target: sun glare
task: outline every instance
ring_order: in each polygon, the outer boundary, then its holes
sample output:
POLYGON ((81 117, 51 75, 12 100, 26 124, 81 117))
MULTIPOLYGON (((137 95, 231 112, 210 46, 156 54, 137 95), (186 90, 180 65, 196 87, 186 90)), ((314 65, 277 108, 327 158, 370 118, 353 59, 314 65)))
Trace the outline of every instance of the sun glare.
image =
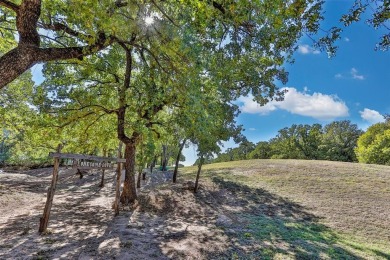
POLYGON ((150 16, 146 17, 144 20, 146 25, 148 26, 153 24, 154 22, 154 18, 150 16))

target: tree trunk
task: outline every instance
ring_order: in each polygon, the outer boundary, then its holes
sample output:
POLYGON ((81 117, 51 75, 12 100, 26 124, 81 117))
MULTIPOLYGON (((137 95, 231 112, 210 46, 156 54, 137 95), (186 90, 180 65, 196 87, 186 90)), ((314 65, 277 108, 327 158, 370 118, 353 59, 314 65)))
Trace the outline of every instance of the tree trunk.
MULTIPOLYGON (((102 170, 102 174, 101 181, 99 187, 103 188, 104 186, 105 170, 105 169, 102 170)), ((103 156, 106 157, 107 155, 107 150, 105 147, 103 150, 103 156)))
MULTIPOLYGON (((116 188, 115 200, 114 204, 115 216, 119 215, 119 205, 120 195, 121 177, 122 167, 122 163, 118 162, 117 164, 117 168, 116 185, 115 184, 116 188)), ((122 158, 122 148, 123 144, 121 141, 119 142, 118 153, 117 158, 122 158)))
POLYGON ((167 154, 167 147, 168 146, 164 145, 162 147, 163 150, 162 155, 162 171, 166 171, 167 169, 167 161, 168 163, 167 154))
POLYGON ((118 89, 118 99, 120 107, 117 112, 117 116, 118 120, 117 125, 117 129, 118 139, 122 141, 125 145, 125 177, 123 189, 120 200, 123 205, 130 205, 136 200, 137 196, 136 192, 135 173, 136 144, 136 142, 139 136, 135 131, 130 139, 126 134, 125 129, 126 108, 127 110, 126 97, 126 91, 130 88, 132 65, 132 49, 130 49, 124 44, 120 45, 123 47, 126 53, 126 65, 124 82, 122 87, 118 89))
POLYGON ((176 159, 175 167, 173 175, 173 183, 176 183, 178 170, 180 158, 182 151, 187 140, 185 138, 180 145, 178 153, 176 159))
POLYGON ((131 141, 129 143, 125 143, 125 157, 126 161, 125 166, 125 177, 123 190, 121 196, 121 203, 125 205, 128 205, 133 203, 137 198, 136 188, 135 173, 135 169, 136 147, 136 142, 131 137, 131 141))
POLYGON ((137 181, 137 188, 141 188, 141 176, 142 172, 140 171, 138 172, 137 181))
POLYGON ((150 168, 150 173, 154 172, 153 171, 154 166, 155 167, 157 161, 157 157, 156 155, 151 163, 150 168))
POLYGON ((197 174, 196 179, 194 190, 194 193, 197 193, 198 189, 198 186, 201 169, 204 161, 203 155, 202 155, 199 161, 197 174))

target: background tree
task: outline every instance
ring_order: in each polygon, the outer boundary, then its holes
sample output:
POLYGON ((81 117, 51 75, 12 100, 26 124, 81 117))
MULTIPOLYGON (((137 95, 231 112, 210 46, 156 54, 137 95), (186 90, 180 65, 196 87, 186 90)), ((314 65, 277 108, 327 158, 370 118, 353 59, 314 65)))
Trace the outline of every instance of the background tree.
POLYGON ((256 144, 254 149, 249 155, 249 159, 269 159, 271 156, 271 149, 269 143, 265 141, 261 141, 256 144))
POLYGON ((329 124, 324 127, 322 140, 320 148, 321 153, 321 158, 324 159, 334 161, 341 161, 352 162, 357 161, 356 156, 354 150, 357 145, 357 141, 359 137, 364 131, 360 130, 356 124, 352 124, 348 119, 343 121, 339 121, 333 122, 329 124))
POLYGON ((141 188, 141 179, 145 180, 146 179, 146 175, 145 168, 147 168, 147 163, 151 161, 154 156, 156 150, 155 141, 155 133, 151 131, 146 131, 142 135, 136 157, 136 163, 138 172, 137 183, 137 188, 141 188))
POLYGON ((211 160, 214 154, 218 153, 220 151, 221 141, 227 141, 232 137, 236 138, 241 133, 241 126, 237 126, 234 119, 237 114, 237 106, 221 102, 221 99, 216 97, 219 93, 208 91, 209 86, 205 84, 202 89, 198 92, 199 96, 197 96, 192 93, 194 100, 199 101, 195 103, 191 103, 193 108, 191 118, 193 123, 191 127, 192 132, 189 135, 191 142, 197 146, 198 156, 198 169, 195 183, 194 192, 197 192, 202 166, 206 160, 211 160))
MULTIPOLYGON (((329 124, 323 127, 319 124, 307 125, 293 125, 279 130, 277 136, 268 142, 259 142, 249 154, 246 158, 251 159, 266 159, 271 158, 294 159, 318 159, 338 161, 346 161, 351 162, 356 160, 354 151, 358 137, 363 133, 355 124, 353 124, 349 121, 337 121, 329 124)), ((236 160, 242 160, 244 154, 240 146, 236 148, 230 148, 224 153, 220 154, 213 162, 218 162, 236 160)))
POLYGON ((278 131, 277 137, 271 139, 269 142, 272 152, 272 157, 270 158, 277 159, 304 159, 305 155, 299 145, 299 126, 294 124, 290 127, 286 127, 278 131))
POLYGON ((366 163, 382 164, 386 165, 390 165, 390 121, 388 120, 383 123, 378 123, 373 125, 368 128, 366 132, 359 137, 357 144, 356 152, 359 162, 366 163))

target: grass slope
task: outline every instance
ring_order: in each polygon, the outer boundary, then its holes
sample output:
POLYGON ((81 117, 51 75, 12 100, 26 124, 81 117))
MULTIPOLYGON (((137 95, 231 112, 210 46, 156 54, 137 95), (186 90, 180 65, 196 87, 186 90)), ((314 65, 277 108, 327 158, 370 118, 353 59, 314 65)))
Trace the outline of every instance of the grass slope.
MULTIPOLYGON (((241 229, 233 229, 232 239, 241 245, 232 249, 230 253, 232 258, 301 259, 390 259, 390 167, 384 166, 322 161, 282 160, 248 160, 205 165, 201 177, 201 182, 206 190, 210 185, 227 191, 225 201, 218 201, 221 212, 232 220, 235 227, 239 226, 241 229)), ((182 170, 183 179, 194 179, 196 167, 187 167, 182 170)))

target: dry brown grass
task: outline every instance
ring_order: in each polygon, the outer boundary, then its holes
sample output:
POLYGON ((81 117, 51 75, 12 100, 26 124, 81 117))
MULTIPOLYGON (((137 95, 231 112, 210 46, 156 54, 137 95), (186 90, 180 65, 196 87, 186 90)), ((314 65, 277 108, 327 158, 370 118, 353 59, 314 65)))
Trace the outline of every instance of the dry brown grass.
MULTIPOLYGON (((285 160, 249 160, 243 161, 204 165, 202 180, 208 182, 217 178, 254 189, 262 189, 287 199, 304 207, 310 213, 319 218, 319 222, 330 228, 334 231, 344 236, 346 240, 356 247, 377 249, 374 248, 381 248, 386 258, 390 258, 390 166, 385 166, 323 161, 285 160)), ((191 173, 192 169, 187 167, 186 172, 191 173)))

